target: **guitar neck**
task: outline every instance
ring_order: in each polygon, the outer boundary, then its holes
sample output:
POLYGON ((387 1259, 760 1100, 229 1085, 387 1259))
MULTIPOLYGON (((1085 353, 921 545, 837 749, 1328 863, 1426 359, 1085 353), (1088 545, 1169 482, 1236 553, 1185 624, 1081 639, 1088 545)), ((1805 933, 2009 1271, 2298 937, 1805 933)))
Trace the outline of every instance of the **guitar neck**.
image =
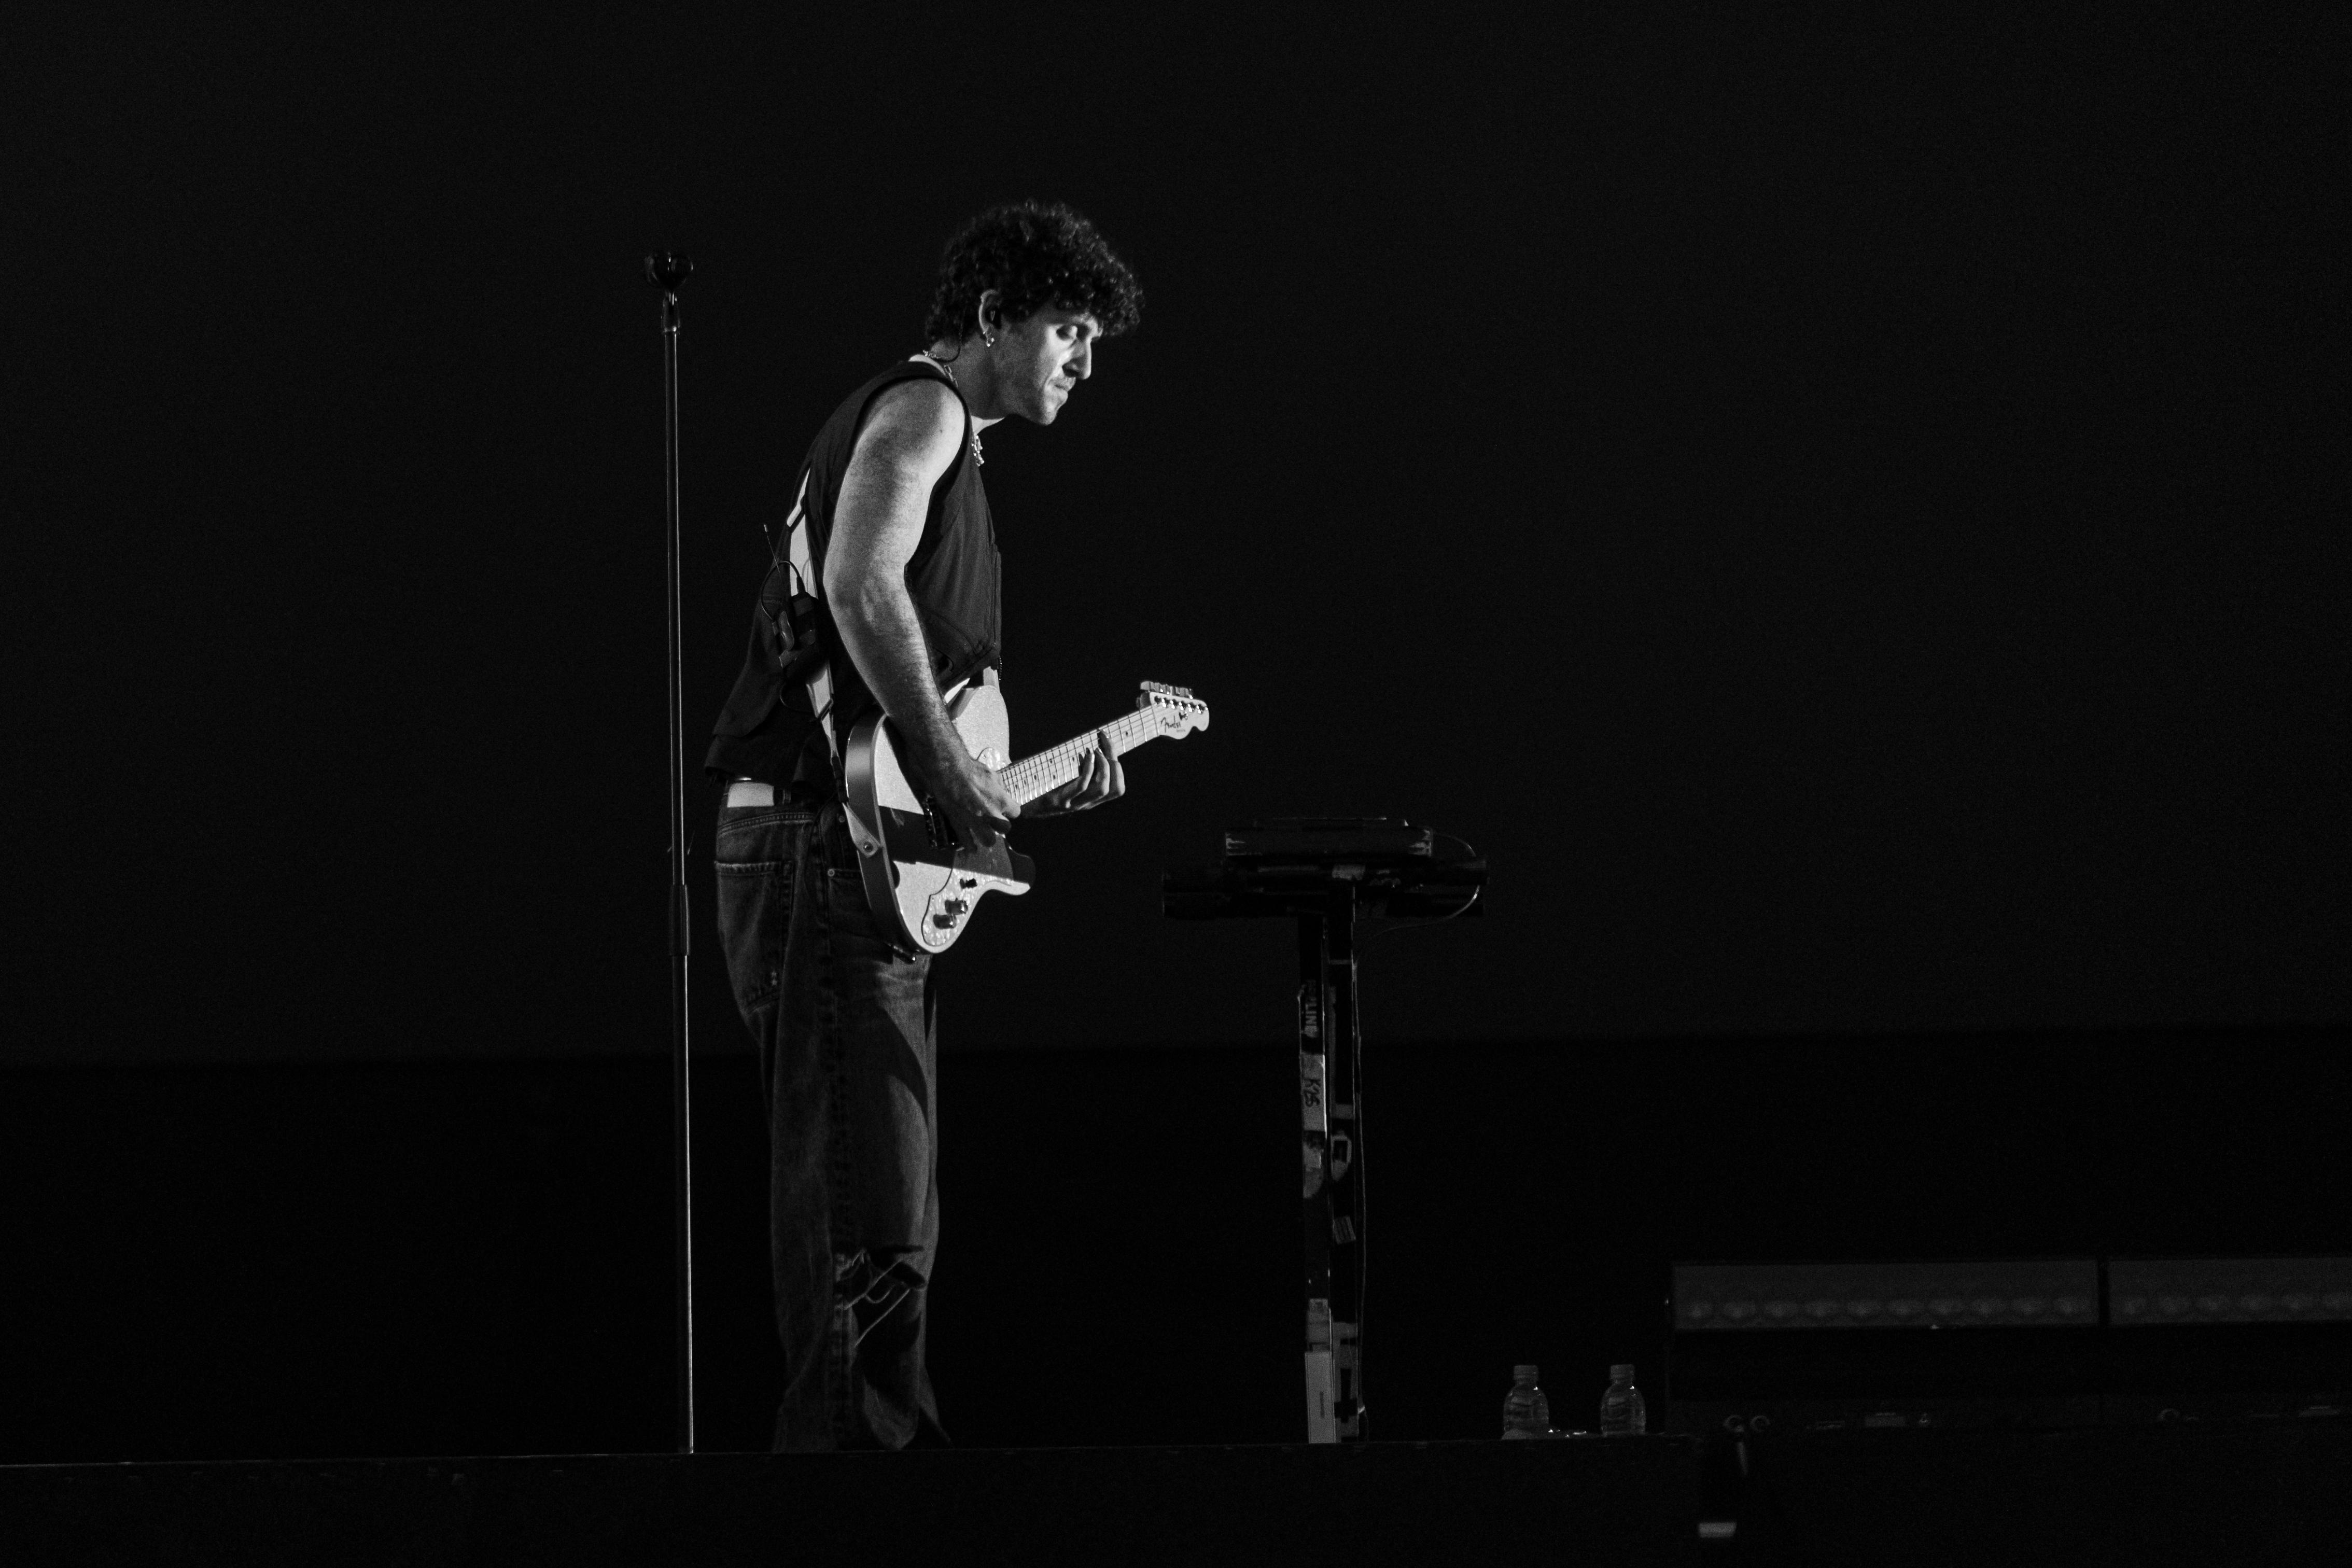
POLYGON ((1065 742, 1046 751, 1014 762, 998 771, 998 778, 1016 799, 1024 804, 1078 777, 1081 758, 1098 748, 1097 735, 1108 735, 1114 755, 1123 755, 1161 732, 1160 721, 1150 711, 1138 709, 1096 730, 1065 742))

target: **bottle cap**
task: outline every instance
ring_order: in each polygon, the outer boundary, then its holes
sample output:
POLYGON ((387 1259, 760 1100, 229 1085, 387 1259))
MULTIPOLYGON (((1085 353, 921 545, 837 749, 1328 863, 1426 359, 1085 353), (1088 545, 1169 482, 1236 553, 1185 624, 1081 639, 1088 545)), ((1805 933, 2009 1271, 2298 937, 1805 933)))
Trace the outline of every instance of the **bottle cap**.
POLYGON ((1535 1364, 1520 1364, 1513 1366, 1514 1379, 1524 1379, 1531 1382, 1537 1380, 1538 1375, 1538 1367, 1535 1364))
POLYGON ((1612 1381, 1621 1381, 1631 1382, 1634 1376, 1635 1369, 1632 1363, 1617 1363, 1611 1366, 1610 1374, 1612 1381))

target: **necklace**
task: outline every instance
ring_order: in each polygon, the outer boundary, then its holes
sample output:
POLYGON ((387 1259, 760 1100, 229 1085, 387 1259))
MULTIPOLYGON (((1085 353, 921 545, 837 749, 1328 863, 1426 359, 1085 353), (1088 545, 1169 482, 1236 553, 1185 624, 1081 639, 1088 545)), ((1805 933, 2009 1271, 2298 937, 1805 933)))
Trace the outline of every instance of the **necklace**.
MULTIPOLYGON (((922 351, 915 357, 929 361, 940 370, 961 393, 960 385, 950 363, 940 359, 928 351, 922 351)), ((975 464, 984 466, 984 457, 977 427, 970 427, 970 416, 968 411, 968 447, 975 464)))

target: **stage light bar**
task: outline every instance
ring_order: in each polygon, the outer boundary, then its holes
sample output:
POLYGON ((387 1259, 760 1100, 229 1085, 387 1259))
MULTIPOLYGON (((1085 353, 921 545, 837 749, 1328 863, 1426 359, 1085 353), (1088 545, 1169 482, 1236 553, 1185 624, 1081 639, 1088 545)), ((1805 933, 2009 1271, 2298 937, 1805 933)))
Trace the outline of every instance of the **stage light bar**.
POLYGON ((2108 1264, 2109 1321, 2118 1328, 2223 1323, 2352 1321, 2352 1258, 2116 1259, 2108 1264))
POLYGON ((1675 1265, 1673 1273, 1673 1307, 1677 1331, 1695 1332, 1790 1330, 1992 1327, 2095 1327, 2098 1321, 2098 1267, 2094 1259, 1885 1263, 1675 1265))

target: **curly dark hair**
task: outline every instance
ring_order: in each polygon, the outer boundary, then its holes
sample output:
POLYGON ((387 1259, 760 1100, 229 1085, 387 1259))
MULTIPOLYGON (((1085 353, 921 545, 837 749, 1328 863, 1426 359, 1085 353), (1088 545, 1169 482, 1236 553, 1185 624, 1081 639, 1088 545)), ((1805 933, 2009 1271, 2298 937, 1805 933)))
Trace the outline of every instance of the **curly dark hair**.
POLYGON ((1129 268, 1088 220, 1066 205, 1028 201, 992 207, 970 221, 948 244, 924 329, 927 342, 960 342, 973 330, 974 313, 985 290, 999 290, 1006 321, 1018 321, 1048 306, 1093 314, 1106 338, 1132 330, 1139 320, 1143 295, 1129 268))

